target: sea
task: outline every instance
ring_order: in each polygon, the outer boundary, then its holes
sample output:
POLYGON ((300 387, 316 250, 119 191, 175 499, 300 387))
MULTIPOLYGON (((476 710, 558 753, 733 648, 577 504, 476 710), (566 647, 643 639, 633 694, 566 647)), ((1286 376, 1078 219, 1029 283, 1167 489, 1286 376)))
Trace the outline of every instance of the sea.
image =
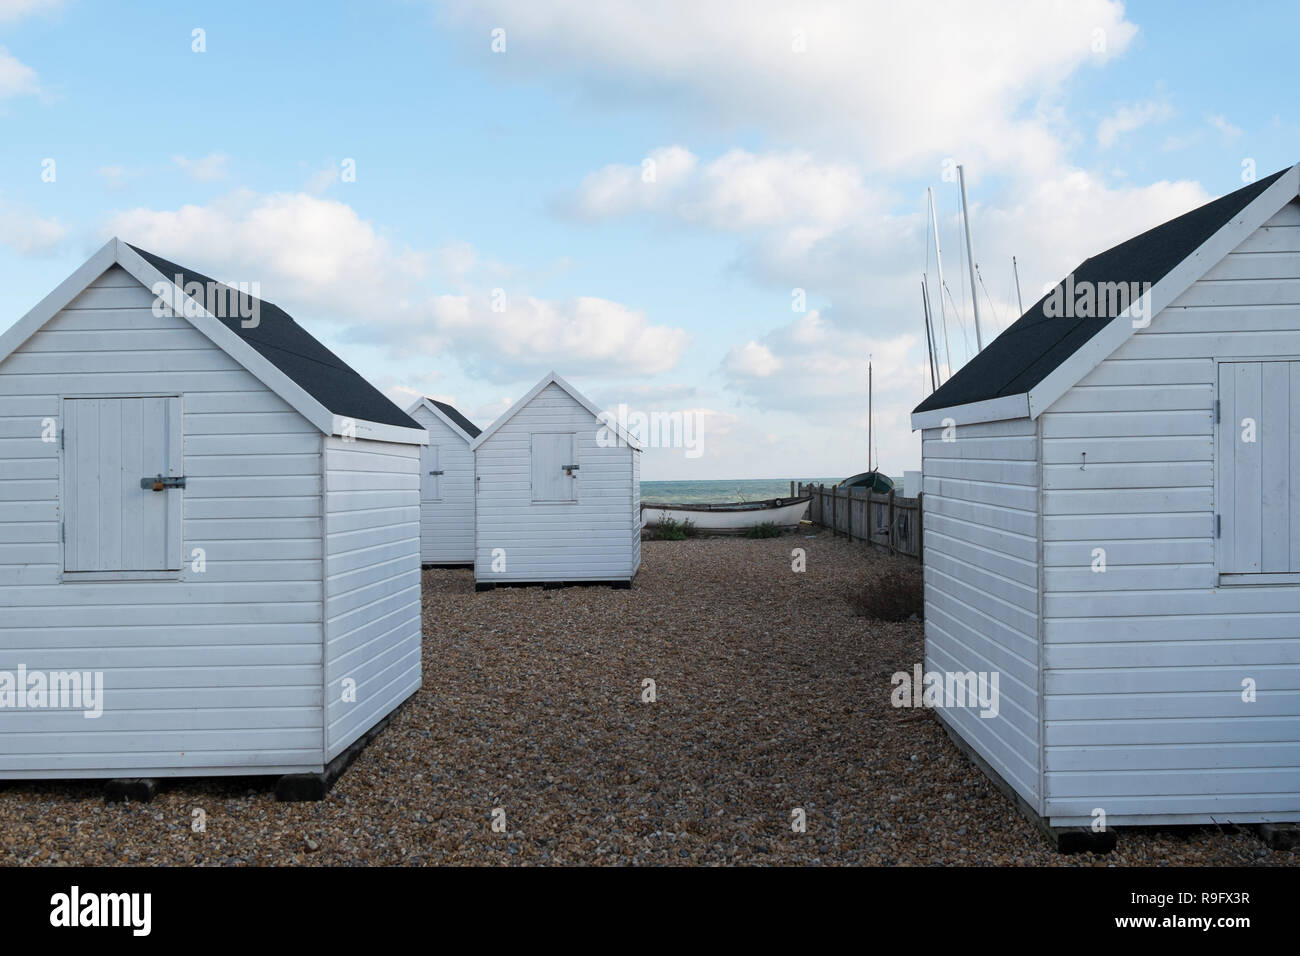
MULTIPOLYGON (((641 481, 640 492, 642 501, 654 503, 714 503, 761 500, 788 496, 790 492, 790 480, 806 483, 833 485, 845 476, 833 478, 706 480, 686 481, 641 481)), ((893 478, 897 487, 902 494, 903 480, 901 476, 893 478)))

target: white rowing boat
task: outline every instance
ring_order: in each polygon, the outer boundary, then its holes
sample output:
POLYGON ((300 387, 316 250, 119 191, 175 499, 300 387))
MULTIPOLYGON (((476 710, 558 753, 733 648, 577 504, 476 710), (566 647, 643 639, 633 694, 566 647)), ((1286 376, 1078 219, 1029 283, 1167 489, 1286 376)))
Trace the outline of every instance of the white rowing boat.
POLYGON ((679 524, 688 520, 700 531, 723 534, 731 533, 739 534, 757 525, 768 523, 784 528, 796 527, 806 513, 810 497, 806 496, 801 498, 779 498, 753 502, 706 504, 670 504, 642 503, 642 527, 656 527, 667 519, 679 524))

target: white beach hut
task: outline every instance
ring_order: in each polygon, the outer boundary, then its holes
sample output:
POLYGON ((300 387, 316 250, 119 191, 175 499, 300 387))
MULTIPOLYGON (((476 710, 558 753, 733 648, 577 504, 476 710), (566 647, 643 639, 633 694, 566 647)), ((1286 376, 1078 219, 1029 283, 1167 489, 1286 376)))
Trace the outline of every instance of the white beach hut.
POLYGON ((428 398, 423 398, 408 409, 408 414, 429 432, 429 442, 421 452, 421 560, 426 565, 468 565, 474 562, 474 456, 471 446, 481 430, 451 405, 428 398))
POLYGON ((1089 259, 914 411, 912 426, 923 431, 926 670, 941 674, 998 673, 1000 703, 993 716, 945 699, 941 719, 1039 820, 1058 828, 1103 821, 1108 825, 1300 821, 1300 310, 1300 170, 1299 166, 1280 171, 1089 259))
POLYGON ((428 433, 277 307, 113 238, 0 339, 0 778, 145 777, 283 773, 311 792, 310 780, 327 781, 359 741, 420 686, 419 453, 428 433))
POLYGON ((490 426, 474 442, 476 474, 475 577, 480 590, 501 583, 609 582, 628 587, 640 566, 640 446, 612 416, 605 416, 563 379, 552 371, 490 426))

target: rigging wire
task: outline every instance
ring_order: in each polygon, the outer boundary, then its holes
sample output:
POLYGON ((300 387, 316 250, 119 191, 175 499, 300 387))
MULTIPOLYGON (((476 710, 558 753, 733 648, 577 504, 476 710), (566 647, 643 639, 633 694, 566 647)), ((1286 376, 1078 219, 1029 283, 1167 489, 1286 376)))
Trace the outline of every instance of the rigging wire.
POLYGON ((1000 331, 1001 323, 992 299, 983 280, 982 274, 977 265, 975 271, 980 287, 982 288, 989 303, 990 309, 994 322, 994 328, 995 334, 1000 331))
POLYGON ((957 304, 953 299, 950 290, 945 282, 944 289, 948 295, 948 301, 954 310, 955 320, 962 334, 962 341, 966 348, 968 357, 970 353, 970 344, 968 332, 962 314, 958 311, 957 304))

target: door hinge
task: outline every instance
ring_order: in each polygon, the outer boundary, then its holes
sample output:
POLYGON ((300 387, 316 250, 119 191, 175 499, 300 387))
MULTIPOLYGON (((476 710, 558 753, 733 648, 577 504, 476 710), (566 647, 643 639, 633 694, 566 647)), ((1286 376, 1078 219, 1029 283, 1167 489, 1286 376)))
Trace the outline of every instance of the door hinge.
POLYGON ((1214 517, 1215 521, 1214 533, 1216 538, 1221 538, 1221 514, 1216 513, 1214 517))
POLYGON ((1215 424, 1221 423, 1221 401, 1216 399, 1214 403, 1214 415, 1215 424))

